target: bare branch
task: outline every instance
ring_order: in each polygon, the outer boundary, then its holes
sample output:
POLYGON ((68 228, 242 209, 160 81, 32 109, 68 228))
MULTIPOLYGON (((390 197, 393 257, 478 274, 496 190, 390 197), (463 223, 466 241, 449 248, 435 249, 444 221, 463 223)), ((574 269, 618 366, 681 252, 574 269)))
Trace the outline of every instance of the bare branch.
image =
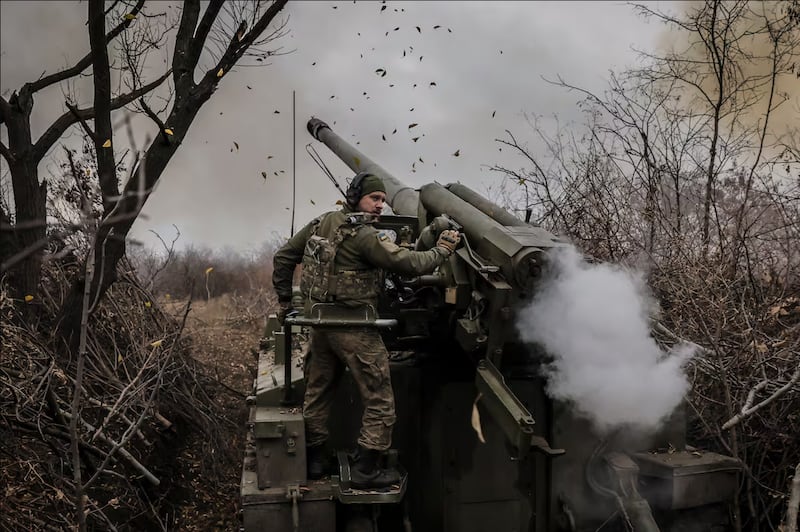
MULTIPOLYGON (((92 53, 91 51, 79 61, 71 68, 44 77, 34 82, 26 83, 21 90, 29 92, 31 94, 81 73, 92 64, 92 53)), ((130 16, 123 17, 122 23, 120 23, 105 36, 105 42, 109 43, 132 24, 145 2, 145 0, 139 0, 132 10, 129 13, 130 16)))
POLYGON ((0 265, 0 275, 8 271, 16 265, 30 256, 44 249, 47 245, 47 239, 43 238, 38 240, 12 256, 1 264, 0 265))
POLYGON ((792 482, 791 493, 787 503, 787 507, 785 527, 785 532, 797 532, 798 516, 798 509, 800 506, 800 462, 796 467, 792 482))
POLYGON ((140 98, 139 103, 149 118, 155 122, 159 129, 161 138, 164 143, 168 145, 170 142, 170 135, 166 132, 167 128, 163 121, 159 118, 157 114, 148 106, 143 98, 140 98))
POLYGON ((722 426, 722 430, 727 430, 733 427, 762 408, 768 405, 790 390, 800 379, 800 365, 799 363, 797 369, 787 383, 776 391, 771 395, 759 403, 754 406, 749 406, 752 402, 757 389, 762 389, 769 383, 765 381, 758 384, 748 395, 748 399, 740 413, 734 416, 722 426))
POLYGON ((242 20, 236 32, 230 36, 230 41, 223 55, 215 67, 208 71, 203 78, 202 84, 211 85, 215 85, 220 78, 220 71, 224 74, 230 71, 243 54, 266 29, 272 21, 275 16, 286 4, 288 0, 275 0, 248 32, 245 35, 246 25, 246 21, 242 20))
MULTIPOLYGON (((41 159, 44 155, 69 127, 78 121, 73 113, 67 112, 59 117, 38 140, 33 148, 35 160, 41 159)), ((113 110, 118 109, 128 104, 159 86, 171 73, 170 69, 160 77, 148 84, 143 86, 138 89, 112 99, 110 107, 113 110)), ((95 112, 94 108, 78 109, 78 115, 85 120, 93 119, 95 116, 95 112)))
POLYGON ((81 114, 75 105, 74 105, 69 102, 64 102, 67 108, 81 125, 85 132, 94 143, 97 143, 97 138, 95 133, 88 124, 86 120, 81 114))
POLYGON ((211 0, 188 46, 186 60, 186 65, 190 67, 193 72, 196 67, 203 49, 204 49, 207 37, 220 11, 224 4, 224 0, 211 0))

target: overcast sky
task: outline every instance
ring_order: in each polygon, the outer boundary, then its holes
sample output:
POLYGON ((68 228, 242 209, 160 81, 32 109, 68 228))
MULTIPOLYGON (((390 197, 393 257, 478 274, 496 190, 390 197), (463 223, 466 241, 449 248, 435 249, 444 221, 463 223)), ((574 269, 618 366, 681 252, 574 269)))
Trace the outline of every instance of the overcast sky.
MULTIPOLYGON (((640 19, 629 5, 619 2, 387 2, 385 11, 379 2, 289 2, 282 16, 287 17, 289 34, 274 44, 288 54, 277 56, 268 67, 239 69, 225 76, 213 98, 205 105, 145 208, 146 219, 137 220, 132 236, 152 245, 151 229, 170 240, 177 225, 182 234, 179 244, 243 250, 258 247, 266 240, 289 235, 291 215, 292 137, 292 90, 296 91, 297 181, 296 226, 300 226, 319 213, 334 207, 339 193, 306 154, 305 145, 312 140, 304 128, 308 118, 315 115, 396 176, 415 187, 434 180, 444 183, 460 181, 484 193, 501 178, 486 168, 494 163, 516 168, 524 163, 494 142, 508 129, 520 139, 534 141, 524 115, 559 116, 562 124, 581 119, 576 96, 543 80, 561 76, 570 83, 601 92, 610 71, 635 63, 633 47, 652 51, 663 37, 663 26, 640 19), (380 68, 387 70, 385 77, 375 73, 380 68)), ((0 2, 2 53, 0 90, 6 97, 22 83, 71 64, 89 50, 85 2, 4 2, 0 2)), ((62 92, 56 88, 38 97, 34 137, 64 110, 62 92)), ((338 178, 351 177, 351 172, 323 145, 313 142, 338 178)), ((671 10, 670 2, 657 2, 658 9, 671 10)), ((53 168, 43 161, 42 177, 53 168)), ((91 102, 91 89, 81 100, 91 102)), ((153 135, 154 127, 142 121, 153 135)))

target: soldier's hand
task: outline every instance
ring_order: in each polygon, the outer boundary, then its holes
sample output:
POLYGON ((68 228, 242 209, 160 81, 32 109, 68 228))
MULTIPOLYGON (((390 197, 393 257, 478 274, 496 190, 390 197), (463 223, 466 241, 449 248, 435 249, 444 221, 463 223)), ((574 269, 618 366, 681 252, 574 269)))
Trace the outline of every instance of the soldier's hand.
POLYGON ((454 230, 445 230, 440 233, 436 246, 442 248, 448 252, 448 254, 452 254, 460 242, 461 238, 459 232, 454 230))

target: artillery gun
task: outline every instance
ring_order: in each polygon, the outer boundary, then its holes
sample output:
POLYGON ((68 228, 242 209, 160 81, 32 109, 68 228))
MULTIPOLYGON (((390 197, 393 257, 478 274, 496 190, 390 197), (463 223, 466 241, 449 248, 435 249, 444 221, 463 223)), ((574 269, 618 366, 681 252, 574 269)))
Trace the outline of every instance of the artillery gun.
POLYGON ((261 353, 252 397, 241 487, 241 510, 244 532, 321 531, 435 531, 458 532, 632 530, 651 532, 725 530, 728 525, 727 505, 735 495, 741 465, 733 458, 687 447, 684 415, 678 410, 656 435, 640 436, 619 431, 602 437, 570 405, 548 398, 541 368, 549 356, 522 342, 514 324, 518 312, 537 290, 549 251, 567 244, 545 230, 522 221, 462 184, 428 183, 417 190, 407 186, 342 139, 320 120, 310 119, 307 129, 355 172, 367 171, 383 179, 394 215, 380 218, 379 226, 402 247, 429 249, 442 229, 457 228, 463 233, 463 246, 433 274, 410 278, 388 275, 378 308, 357 319, 338 316, 323 305, 311 309, 310 315, 287 319, 282 328, 272 315, 267 324, 267 347, 261 353), (302 415, 303 367, 291 359, 292 336, 310 325, 321 327, 378 326, 391 355, 391 374, 397 412, 391 460, 401 463, 402 483, 387 492, 361 492, 350 488, 345 450, 356 441, 362 409, 356 387, 345 375, 332 411, 331 444, 339 453, 339 473, 315 482, 306 478, 305 432, 302 415), (474 408, 480 413, 483 443, 471 424, 474 408))

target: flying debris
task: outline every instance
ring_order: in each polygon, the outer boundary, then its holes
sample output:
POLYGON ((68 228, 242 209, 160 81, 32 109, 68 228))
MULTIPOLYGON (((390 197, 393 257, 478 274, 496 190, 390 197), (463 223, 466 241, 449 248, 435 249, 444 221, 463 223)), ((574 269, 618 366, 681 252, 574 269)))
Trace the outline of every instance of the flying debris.
POLYGON ((416 137, 412 138, 413 143, 414 142, 417 142, 418 141, 420 137, 416 137))
POLYGON ((436 26, 433 26, 434 31, 436 29, 438 29, 442 26, 438 25, 434 25, 436 26))
POLYGON ((412 123, 408 125, 408 129, 410 129, 415 127, 419 124, 415 123, 412 123))
POLYGON ((458 157, 460 154, 460 149, 457 149, 456 152, 453 153, 453 156, 458 157))
POLYGON ((381 136, 383 141, 386 141, 386 139, 385 135, 381 134, 383 135, 381 136))
POLYGON ((239 150, 239 146, 237 142, 235 140, 233 143, 237 151, 239 150))
POLYGON ((420 33, 421 33, 421 28, 418 26, 416 26, 417 31, 420 33))
POLYGON ((262 177, 265 181, 267 178, 267 173, 264 171, 262 171, 261 174, 262 177))
POLYGON ((252 87, 248 85, 246 85, 246 88, 250 90, 252 90, 252 87))
POLYGON ((410 112, 413 112, 415 108, 410 108, 410 112))
POLYGON ((385 77, 387 73, 385 69, 381 68, 379 68, 375 70, 375 73, 382 77, 385 77))
POLYGON ((268 160, 274 157, 272 155, 268 155, 267 158, 268 160))
POLYGON ((436 82, 430 82, 429 86, 437 86, 436 82))
POLYGON ((492 114, 492 118, 494 118, 496 113, 496 110, 494 110, 492 114))
POLYGON ((280 111, 278 110, 274 110, 273 114, 280 114, 280 111))

